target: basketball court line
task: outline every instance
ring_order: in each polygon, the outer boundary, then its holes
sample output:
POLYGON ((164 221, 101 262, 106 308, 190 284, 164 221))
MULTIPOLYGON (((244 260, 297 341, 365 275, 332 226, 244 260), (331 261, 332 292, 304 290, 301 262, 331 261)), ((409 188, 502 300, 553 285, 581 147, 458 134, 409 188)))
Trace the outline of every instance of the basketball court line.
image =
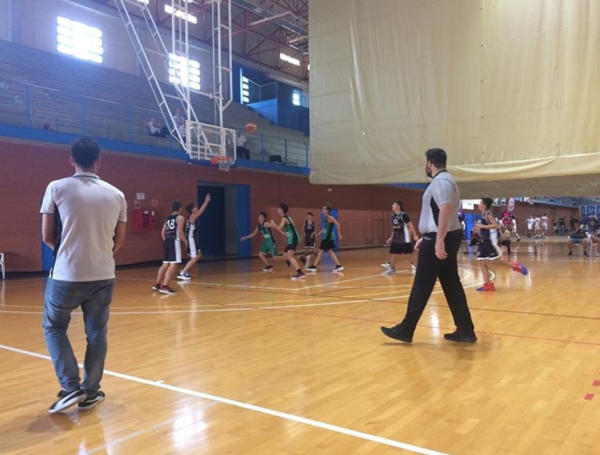
MULTIPOLYGON (((90 455, 101 452, 111 453, 110 450, 116 447, 125 442, 130 441, 142 435, 159 430, 162 428, 167 426, 177 420, 177 417, 175 417, 164 421, 154 425, 152 425, 148 428, 130 433, 127 435, 120 438, 114 439, 109 442, 86 451, 86 455, 90 455)), ((216 405, 216 403, 212 403, 210 407, 216 405)))
MULTIPOLYGON (((111 311, 111 315, 132 315, 155 314, 182 314, 224 312, 285 309, 311 307, 330 306, 371 302, 385 302, 396 299, 409 297, 409 294, 405 294, 382 298, 371 298, 352 300, 347 299, 336 302, 324 302, 301 305, 274 305, 259 307, 245 307, 241 306, 236 308, 201 309, 195 310, 191 309, 185 310, 127 311, 123 312, 117 311, 111 311)), ((0 314, 4 313, 9 314, 43 314, 43 311, 22 311, 0 310, 0 314)), ((480 282, 464 286, 464 290, 483 284, 480 282)), ((432 291, 432 295, 444 292, 442 290, 432 291)), ((79 311, 72 314, 81 314, 79 311)), ((323 297, 326 298, 333 298, 331 297, 323 297)))
MULTIPOLYGON (((379 436, 300 416, 264 407, 219 396, 176 386, 161 382, 154 381, 135 376, 107 370, 103 370, 105 375, 165 390, 243 409, 279 418, 293 422, 333 432, 379 444, 425 455, 449 455, 446 453, 379 436)), ((0 349, 45 360, 51 360, 49 356, 0 344, 0 349)))
MULTIPOLYGON (((285 291, 285 292, 306 290, 315 288, 326 287, 331 287, 340 283, 344 283, 379 277, 383 277, 382 273, 370 275, 344 280, 340 280, 332 282, 300 287, 288 287, 288 288, 268 286, 247 285, 241 284, 233 284, 195 281, 187 283, 187 285, 197 285, 219 287, 249 289, 285 291)), ((152 279, 137 278, 129 277, 117 277, 117 280, 125 280, 136 281, 153 282, 152 279)))

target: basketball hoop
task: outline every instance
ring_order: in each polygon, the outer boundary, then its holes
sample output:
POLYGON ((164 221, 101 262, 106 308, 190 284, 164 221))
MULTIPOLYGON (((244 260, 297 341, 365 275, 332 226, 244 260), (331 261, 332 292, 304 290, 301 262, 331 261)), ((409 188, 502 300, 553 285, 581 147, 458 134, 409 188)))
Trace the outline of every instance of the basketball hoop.
POLYGON ((217 165, 219 170, 225 172, 229 172, 231 164, 231 159, 227 156, 213 156, 210 160, 211 164, 216 165, 217 165))

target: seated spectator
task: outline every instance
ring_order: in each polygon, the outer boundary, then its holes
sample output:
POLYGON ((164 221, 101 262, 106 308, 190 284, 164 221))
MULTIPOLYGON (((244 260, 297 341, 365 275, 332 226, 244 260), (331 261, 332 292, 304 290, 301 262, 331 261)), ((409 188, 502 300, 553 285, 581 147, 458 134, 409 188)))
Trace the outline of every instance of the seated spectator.
POLYGON ((173 117, 174 120, 178 129, 181 125, 185 125, 185 119, 182 113, 181 109, 177 109, 175 114, 173 117))
POLYGON ((582 245, 584 256, 588 256, 587 250, 588 248, 588 240, 587 235, 585 231, 582 227, 578 220, 575 220, 573 226, 574 224, 574 229, 571 233, 568 238, 568 256, 572 256, 573 245, 577 244, 582 245))
POLYGON ((157 121, 156 121, 155 117, 152 117, 150 121, 147 124, 148 130, 150 135, 152 136, 161 137, 161 128, 157 121))
POLYGON ((247 139, 245 135, 240 131, 237 136, 236 143, 237 157, 241 159, 246 159, 246 160, 250 158, 250 153, 248 148, 246 148, 247 139))
POLYGON ((178 129, 179 133, 184 141, 186 140, 186 127, 185 122, 178 126, 178 129))

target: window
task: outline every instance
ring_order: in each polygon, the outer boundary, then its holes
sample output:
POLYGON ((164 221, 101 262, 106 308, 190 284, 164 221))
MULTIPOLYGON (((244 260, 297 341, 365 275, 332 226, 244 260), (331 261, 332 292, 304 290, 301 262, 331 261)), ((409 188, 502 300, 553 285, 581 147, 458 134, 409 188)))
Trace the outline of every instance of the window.
POLYGON ((190 59, 189 60, 185 57, 176 55, 171 53, 169 56, 169 82, 187 87, 196 90, 200 90, 200 65, 198 61, 190 59))
POLYGON ((174 9, 171 5, 165 4, 164 7, 164 11, 169 14, 174 15, 189 22, 193 24, 197 24, 197 17, 188 13, 186 15, 185 11, 178 9, 174 9))
POLYGON ((102 63, 103 57, 102 30, 61 16, 57 16, 57 50, 62 53, 78 58, 98 63, 102 63))
POLYGON ((291 64, 295 66, 300 66, 300 60, 284 53, 280 53, 280 59, 291 64))
POLYGON ((292 92, 292 104, 296 106, 300 106, 301 104, 301 95, 300 91, 296 90, 292 92))
POLYGON ((250 87, 249 85, 250 81, 247 77, 243 76, 242 79, 242 104, 251 102, 250 101, 250 87))

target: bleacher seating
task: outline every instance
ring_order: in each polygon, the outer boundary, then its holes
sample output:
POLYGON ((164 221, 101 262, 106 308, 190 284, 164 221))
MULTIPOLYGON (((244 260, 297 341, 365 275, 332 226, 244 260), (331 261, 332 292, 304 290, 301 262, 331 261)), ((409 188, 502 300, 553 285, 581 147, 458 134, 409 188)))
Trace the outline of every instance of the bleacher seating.
MULTIPOLYGON (((166 147, 172 145, 173 141, 167 138, 153 137, 148 134, 147 125, 151 117, 162 120, 149 86, 143 77, 117 71, 98 65, 0 40, 0 123, 49 129, 76 134, 83 133, 93 136, 166 147)), ((267 119, 243 105, 232 103, 226 111, 225 126, 241 131, 249 121, 257 124, 259 134, 250 135, 246 133, 251 159, 268 161, 270 155, 279 155, 285 160, 287 141, 287 163, 305 167, 308 138, 302 132, 274 125, 267 119)), ((200 121, 214 123, 214 106, 208 98, 194 95, 193 104, 200 121)), ((165 84, 166 91, 171 88, 165 84)))

